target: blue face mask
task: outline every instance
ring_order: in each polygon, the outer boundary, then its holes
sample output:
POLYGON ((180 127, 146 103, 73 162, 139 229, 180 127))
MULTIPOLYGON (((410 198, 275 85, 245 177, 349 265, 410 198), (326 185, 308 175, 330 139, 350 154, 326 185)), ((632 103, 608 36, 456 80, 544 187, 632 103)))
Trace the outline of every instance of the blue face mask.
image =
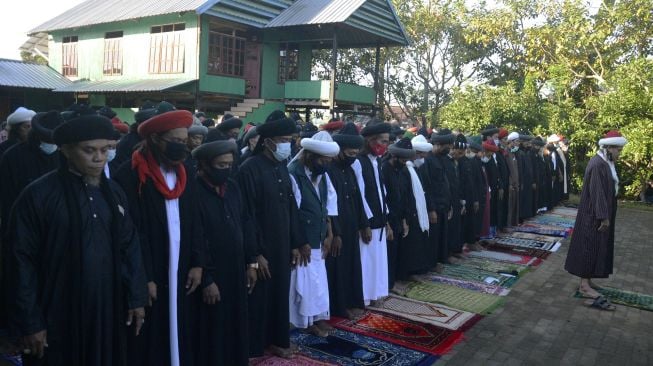
POLYGON ((510 148, 510 151, 513 153, 517 152, 519 149, 519 147, 517 146, 510 148))
POLYGON ((107 162, 111 162, 116 156, 116 149, 109 149, 107 152, 107 162))
POLYGON ((281 162, 288 159, 291 153, 291 145, 290 141, 285 143, 277 143, 276 146, 276 151, 273 151, 273 156, 274 154, 275 159, 281 162))
POLYGON ((52 144, 43 142, 42 141, 39 147, 41 151, 47 155, 50 155, 57 151, 58 148, 56 144, 52 144))

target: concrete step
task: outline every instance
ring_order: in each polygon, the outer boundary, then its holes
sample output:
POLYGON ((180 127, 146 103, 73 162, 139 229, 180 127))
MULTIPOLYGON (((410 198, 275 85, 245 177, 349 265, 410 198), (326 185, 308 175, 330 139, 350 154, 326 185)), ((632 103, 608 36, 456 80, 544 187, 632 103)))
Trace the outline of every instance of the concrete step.
POLYGON ((245 102, 239 102, 241 103, 237 103, 236 107, 246 107, 254 109, 259 107, 262 104, 257 103, 245 102))
POLYGON ((251 107, 242 107, 238 106, 236 107, 232 107, 230 111, 232 114, 236 114, 239 113, 244 114, 252 112, 253 108, 251 107))
POLYGON ((265 103, 265 100, 263 99, 244 99, 244 101, 242 102, 248 103, 252 103, 261 104, 265 103))

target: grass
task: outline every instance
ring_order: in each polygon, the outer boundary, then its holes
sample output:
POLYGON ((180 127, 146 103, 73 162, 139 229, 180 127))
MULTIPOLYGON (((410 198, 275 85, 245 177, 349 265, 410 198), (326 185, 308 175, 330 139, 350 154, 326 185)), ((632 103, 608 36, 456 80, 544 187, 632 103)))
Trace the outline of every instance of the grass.
MULTIPOLYGON (((641 210, 644 211, 653 212, 653 204, 649 204, 644 202, 637 201, 621 200, 618 203, 619 207, 622 208, 641 210)), ((577 194, 570 194, 568 202, 572 204, 578 204, 580 201, 580 196, 577 194)))

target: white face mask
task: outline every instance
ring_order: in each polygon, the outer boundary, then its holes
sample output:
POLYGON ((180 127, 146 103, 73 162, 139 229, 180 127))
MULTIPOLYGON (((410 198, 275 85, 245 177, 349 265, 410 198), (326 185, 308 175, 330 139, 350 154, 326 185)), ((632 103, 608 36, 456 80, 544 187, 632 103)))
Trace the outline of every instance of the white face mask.
POLYGON ((277 143, 276 146, 276 151, 273 152, 274 157, 280 162, 287 160, 291 153, 291 145, 288 141, 284 143, 277 143))
POLYGON ((498 139, 494 139, 494 142, 496 146, 500 146, 500 140, 498 139))
POLYGON ((476 155, 476 153, 472 152, 468 152, 465 154, 467 158, 471 159, 475 157, 476 155))
POLYGON ((490 158, 491 157, 483 156, 481 159, 482 162, 485 163, 489 162, 490 158))
POLYGON ((52 144, 43 142, 42 141, 39 147, 41 151, 47 155, 50 155, 57 151, 58 148, 56 144, 52 144))
POLYGON ((109 149, 107 152, 107 162, 111 162, 116 156, 116 149, 109 149))
POLYGON ((414 162, 415 167, 417 167, 418 168, 424 164, 425 160, 424 158, 417 158, 419 159, 415 159, 414 162))

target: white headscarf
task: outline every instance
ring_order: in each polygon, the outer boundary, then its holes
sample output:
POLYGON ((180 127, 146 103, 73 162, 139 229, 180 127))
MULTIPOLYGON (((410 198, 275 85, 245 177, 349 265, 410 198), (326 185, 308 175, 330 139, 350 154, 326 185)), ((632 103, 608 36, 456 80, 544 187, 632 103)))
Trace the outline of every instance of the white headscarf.
POLYGON ((425 197, 425 193, 422 186, 420 179, 415 170, 414 162, 408 161, 406 165, 410 175, 413 194, 415 198, 419 225, 422 232, 429 230, 429 221, 425 197))

